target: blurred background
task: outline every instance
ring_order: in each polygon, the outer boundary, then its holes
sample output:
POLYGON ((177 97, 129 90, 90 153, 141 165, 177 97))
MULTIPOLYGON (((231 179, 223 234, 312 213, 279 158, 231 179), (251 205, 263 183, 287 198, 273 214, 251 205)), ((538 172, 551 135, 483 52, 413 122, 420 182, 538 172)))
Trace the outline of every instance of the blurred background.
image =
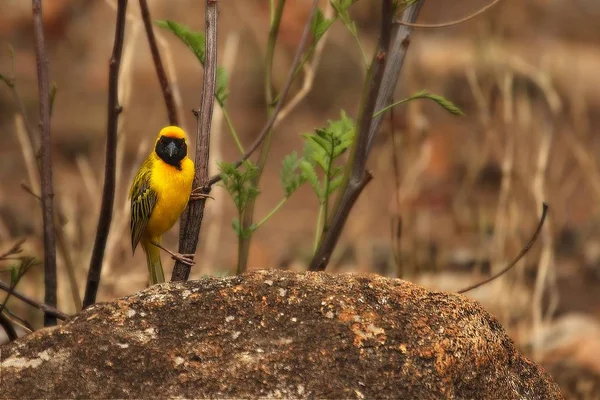
MULTIPOLYGON (((529 240, 541 215, 543 200, 550 205, 550 213, 537 244, 508 275, 470 293, 499 319, 523 352, 549 369, 568 398, 599 398, 600 389, 600 173, 597 157, 600 152, 600 31, 595 23, 600 17, 600 3, 590 0, 505 0, 475 19, 447 29, 416 29, 395 96, 396 101, 424 88, 454 101, 467 115, 456 118, 428 101, 413 102, 387 115, 368 164, 375 178, 366 188, 352 212, 328 270, 372 272, 405 279, 444 291, 456 291, 501 270, 529 240)), ((97 222, 103 179, 108 67, 114 34, 116 1, 52 0, 43 3, 51 79, 58 86, 52 118, 55 203, 60 213, 66 248, 74 266, 79 289, 82 294, 97 222)), ((168 121, 136 0, 130 0, 119 90, 124 109, 119 124, 118 186, 99 299, 106 300, 132 293, 146 286, 147 270, 141 250, 131 257, 127 189, 143 158, 150 152, 157 133, 168 121)), ((338 118, 342 109, 355 118, 366 71, 359 47, 339 21, 331 28, 321 49, 292 88, 291 99, 305 88, 310 90, 277 125, 256 208, 256 220, 268 213, 284 196, 278 176, 283 156, 302 150, 301 135, 338 118)), ((249 146, 267 120, 264 93, 264 63, 269 22, 268 0, 220 0, 219 62, 230 74, 230 95, 225 105, 244 144, 249 146)), ((43 258, 41 215, 38 201, 20 187, 23 181, 39 194, 32 153, 12 90, 2 83, 0 91, 0 252, 25 237, 24 253, 43 258)), ((280 212, 253 235, 249 267, 305 270, 311 256, 318 203, 308 185, 298 190, 280 212)), ((0 73, 14 78, 31 126, 37 128, 37 87, 30 3, 22 0, 5 0, 0 20, 0 73), (14 47, 14 67, 9 49, 14 47)), ((236 264, 237 240, 231 225, 236 210, 224 189, 216 186, 207 205, 193 277, 230 274, 236 264)), ((170 33, 155 26, 160 49, 193 146, 196 122, 190 110, 199 104, 203 72, 192 54, 170 33)), ((288 0, 276 49, 273 81, 279 91, 287 75, 311 4, 308 0, 288 0)), ((177 20, 195 30, 204 31, 203 2, 149 0, 153 20, 177 20)), ((485 0, 427 0, 418 22, 435 23, 460 19, 489 3, 485 0)), ((376 44, 380 19, 379 0, 360 0, 351 8, 362 44, 369 58, 376 44)), ((219 110, 215 111, 211 162, 238 159, 238 152, 219 110)), ((75 313, 63 254, 59 252, 59 309, 75 313)), ((18 289, 39 300, 43 299, 41 265, 25 276, 18 289)), ((42 316, 12 299, 10 309, 39 326, 42 316)), ((178 226, 163 238, 167 248, 176 249, 178 226)), ((163 254, 166 275, 170 275, 173 263, 163 254)), ((333 12, 325 0, 320 6, 328 16, 333 12)))

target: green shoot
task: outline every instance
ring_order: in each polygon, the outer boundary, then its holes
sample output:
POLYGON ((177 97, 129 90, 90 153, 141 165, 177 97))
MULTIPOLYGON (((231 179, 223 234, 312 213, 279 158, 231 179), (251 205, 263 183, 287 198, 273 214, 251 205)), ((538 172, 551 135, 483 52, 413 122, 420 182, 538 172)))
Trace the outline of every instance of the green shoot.
POLYGON ((358 35, 358 31, 355 22, 351 18, 349 12, 349 7, 358 0, 331 0, 331 4, 336 12, 336 18, 340 20, 355 40, 358 46, 362 56, 365 65, 369 66, 369 61, 367 57, 363 47, 359 39, 358 35))
POLYGON ((319 204, 319 211, 315 236, 314 251, 317 246, 323 233, 328 229, 329 198, 339 187, 343 178, 343 166, 337 162, 338 158, 351 146, 355 132, 354 122, 342 110, 340 120, 330 121, 326 127, 316 129, 314 133, 303 135, 305 139, 305 148, 303 158, 298 164, 301 172, 300 179, 309 183, 316 194, 319 204), (322 172, 323 178, 319 180, 318 171, 322 172))
POLYGON ((258 196, 259 190, 251 184, 251 180, 258 174, 258 169, 256 165, 250 161, 245 161, 241 168, 236 168, 234 163, 220 162, 218 166, 221 172, 222 184, 233 199, 235 205, 238 212, 238 219, 234 220, 233 225, 235 231, 239 238, 249 237, 254 229, 254 226, 247 230, 242 230, 240 223, 246 209, 247 204, 258 196))

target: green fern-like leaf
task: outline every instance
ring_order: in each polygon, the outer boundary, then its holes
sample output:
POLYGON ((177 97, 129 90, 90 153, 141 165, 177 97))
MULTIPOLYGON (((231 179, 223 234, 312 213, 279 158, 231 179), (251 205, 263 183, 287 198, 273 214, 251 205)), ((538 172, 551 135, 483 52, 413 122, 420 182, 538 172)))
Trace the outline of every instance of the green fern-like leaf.
POLYGON ((303 159, 300 163, 300 167, 302 176, 312 187, 320 202, 322 198, 322 192, 320 183, 318 178, 317 173, 313 164, 307 160, 303 159))
POLYGON ((349 13, 349 7, 357 0, 339 0, 335 1, 330 1, 332 6, 336 12, 336 15, 340 20, 343 23, 353 36, 357 36, 358 32, 356 26, 349 13))
POLYGON ((243 212, 248 202, 258 196, 259 191, 256 187, 252 185, 252 180, 258 175, 258 167, 251 162, 247 161, 239 168, 235 168, 235 164, 231 163, 222 162, 218 164, 221 174, 222 183, 232 198, 239 213, 243 212))
POLYGON ((322 37, 332 24, 335 20, 326 18, 319 7, 315 12, 311 25, 311 31, 313 35, 313 39, 314 43, 318 42, 321 37, 322 37))
POLYGON ((303 184, 306 180, 302 174, 300 170, 300 159, 295 151, 284 158, 280 176, 282 184, 286 197, 288 197, 303 184))
POLYGON ((154 22, 160 27, 170 31, 176 35, 195 55, 203 66, 205 62, 205 36, 203 32, 196 32, 191 30, 186 26, 170 20, 161 20, 154 22))
POLYGON ((343 176, 341 175, 339 175, 331 180, 329 186, 328 190, 329 192, 328 194, 330 195, 336 191, 340 186, 343 180, 343 176))

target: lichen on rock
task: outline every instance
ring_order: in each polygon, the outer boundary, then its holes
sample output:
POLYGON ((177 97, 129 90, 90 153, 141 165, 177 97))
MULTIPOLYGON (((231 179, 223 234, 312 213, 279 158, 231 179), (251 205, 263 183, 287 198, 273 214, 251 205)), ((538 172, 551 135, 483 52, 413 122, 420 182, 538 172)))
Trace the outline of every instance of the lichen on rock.
POLYGON ((131 296, 93 306, 60 326, 41 330, 2 347, 0 394, 10 398, 73 398, 221 397, 252 398, 397 398, 562 399, 557 386, 544 370, 521 355, 496 319, 475 302, 463 296, 431 291, 401 280, 361 274, 294 273, 277 270, 264 270, 226 278, 206 278, 196 281, 156 285, 131 296))

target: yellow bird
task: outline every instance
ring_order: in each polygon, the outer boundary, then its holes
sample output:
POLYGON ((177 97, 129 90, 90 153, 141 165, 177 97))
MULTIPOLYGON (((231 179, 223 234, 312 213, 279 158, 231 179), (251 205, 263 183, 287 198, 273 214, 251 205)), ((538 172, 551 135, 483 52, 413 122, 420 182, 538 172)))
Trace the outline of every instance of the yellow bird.
MULTIPOLYGON (((193 265, 193 255, 184 255, 172 252, 161 246, 161 238, 164 233, 171 229, 185 208, 192 194, 192 183, 194 176, 194 163, 187 155, 187 140, 185 132, 181 128, 174 126, 167 126, 160 131, 153 151, 142 164, 132 184, 129 196, 131 200, 131 219, 130 223, 132 248, 134 252, 140 242, 146 255, 150 278, 150 284, 160 283, 165 281, 160 255, 160 248, 172 255, 174 259, 179 260, 189 265, 193 265)), ((198 197, 205 197, 198 193, 198 197)))

